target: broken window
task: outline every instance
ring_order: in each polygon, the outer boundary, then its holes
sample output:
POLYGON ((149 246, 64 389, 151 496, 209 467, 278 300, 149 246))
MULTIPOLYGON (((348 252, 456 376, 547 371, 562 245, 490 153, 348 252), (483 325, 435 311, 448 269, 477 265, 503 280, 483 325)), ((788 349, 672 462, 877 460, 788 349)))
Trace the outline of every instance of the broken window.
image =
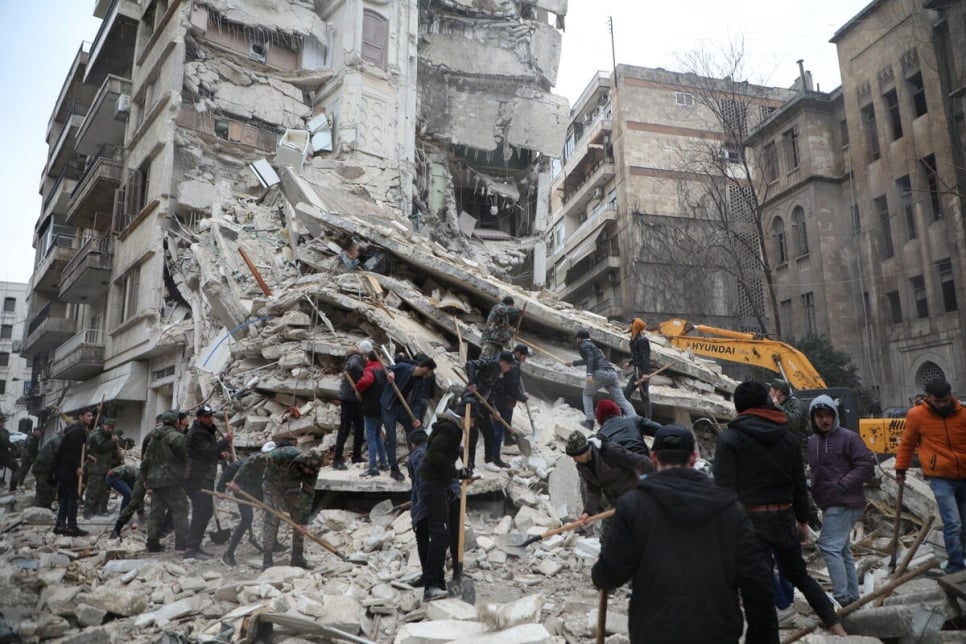
POLYGON ((874 104, 870 103, 862 108, 861 112, 867 138, 867 142, 869 150, 870 162, 880 158, 880 152, 874 104))
POLYGON ((921 274, 910 278, 910 284, 912 289, 913 297, 915 304, 917 317, 920 319, 928 318, 929 315, 927 295, 924 278, 921 274))
POLYGON ((927 107, 925 89, 921 72, 917 72, 907 79, 907 82, 912 98, 915 117, 919 117, 927 113, 927 107))
POLYGON ((361 56, 364 60, 382 69, 386 69, 387 65, 389 30, 389 21, 374 11, 367 9, 363 11, 363 20, 361 56))
POLYGON ((901 117, 898 98, 896 90, 892 89, 883 95, 883 99, 886 105, 893 140, 897 140, 903 136, 903 131, 901 121, 901 117))
POLYGON ((808 238, 806 225, 804 208, 797 206, 792 210, 792 224, 794 236, 796 244, 796 249, 797 257, 801 257, 809 253, 808 238))

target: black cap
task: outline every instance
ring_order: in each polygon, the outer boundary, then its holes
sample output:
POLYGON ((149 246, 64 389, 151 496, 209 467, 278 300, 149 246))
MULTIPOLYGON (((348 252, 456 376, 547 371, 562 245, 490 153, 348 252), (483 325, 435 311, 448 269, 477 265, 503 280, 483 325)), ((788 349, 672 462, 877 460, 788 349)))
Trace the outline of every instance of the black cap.
POLYGON ((695 446, 695 441, 692 432, 683 426, 672 424, 668 424, 663 426, 656 432, 652 446, 652 451, 673 450, 694 452, 695 446))
POLYGON ((590 339, 590 334, 589 330, 581 328, 577 330, 575 334, 575 338, 585 339, 590 339))
POLYGON ((206 416, 210 416, 214 414, 214 410, 208 405, 203 405, 197 409, 195 413, 195 417, 206 416))
POLYGON ((421 429, 416 429, 409 433, 408 438, 408 442, 416 445, 420 445, 428 441, 428 437, 427 433, 421 429))
POLYGON ((771 382, 770 387, 779 391, 786 396, 791 394, 791 390, 790 384, 788 381, 781 379, 776 379, 771 382))
POLYGON ((524 344, 517 344, 513 349, 512 353, 518 353, 529 356, 534 355, 531 351, 530 347, 524 344))

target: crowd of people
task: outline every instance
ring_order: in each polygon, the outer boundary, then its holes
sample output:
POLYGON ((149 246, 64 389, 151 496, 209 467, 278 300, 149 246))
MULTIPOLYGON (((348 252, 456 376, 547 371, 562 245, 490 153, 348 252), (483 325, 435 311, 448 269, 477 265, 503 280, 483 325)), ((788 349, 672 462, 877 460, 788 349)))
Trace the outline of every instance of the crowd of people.
MULTIPOLYGON (((699 641, 710 631, 728 641, 773 642, 797 588, 831 634, 845 635, 836 609, 861 597, 849 537, 866 506, 864 486, 873 476, 876 459, 853 429, 840 426, 837 402, 822 394, 804 406, 784 380, 742 382, 734 392, 735 418, 719 433, 709 473, 700 469, 694 434, 684 426, 659 424, 649 417, 650 352, 641 319, 630 325, 633 371, 625 388, 620 385, 617 370, 583 328, 573 336, 581 357, 565 365, 586 367, 582 428, 571 433, 564 447, 582 481, 583 501, 578 521, 585 526, 612 508, 600 526, 603 550, 592 571, 592 584, 607 592, 631 582, 629 625, 632 641, 699 641), (828 567, 831 593, 810 576, 801 552, 820 509, 822 527, 816 544, 828 567), (638 391, 646 413, 638 415, 628 399, 638 391)), ((287 516, 301 527, 308 523, 323 455, 282 441, 266 443, 259 452, 235 457, 232 431, 219 432, 212 407, 203 405, 189 413, 172 410, 160 414, 142 444, 140 468, 127 463, 115 420, 95 408, 83 410, 55 437, 41 445, 38 432, 25 447, 20 470, 7 458, 9 439, 0 421, 0 464, 12 468, 11 490, 33 469, 36 480, 36 504, 48 508, 57 499, 55 534, 86 536, 76 520, 82 497, 85 517, 106 513, 110 489, 123 498, 111 536, 117 540, 135 512, 143 519, 148 498, 147 551, 162 552, 161 536, 174 531, 174 550, 196 560, 213 556, 201 546, 213 512, 213 492, 234 494, 241 519, 232 531, 221 561, 234 567, 235 552, 246 532, 268 568, 285 548, 278 542, 279 516, 287 516), (267 504, 260 540, 254 536, 252 502, 267 504)), ((497 473, 507 466, 501 454, 515 405, 528 402, 520 368, 532 354, 527 344, 508 346, 522 313, 508 297, 489 321, 501 327, 485 335, 489 351, 465 364, 466 384, 456 403, 427 429, 421 423, 435 388, 435 362, 427 355, 382 357, 367 339, 349 350, 345 359, 340 422, 331 463, 336 470, 346 470, 345 453, 372 478, 387 470, 396 481, 405 481, 397 454, 397 441, 408 447, 406 465, 411 483, 411 515, 422 573, 414 585, 423 588, 426 602, 447 596, 444 562, 450 553, 454 581, 463 574, 457 536, 461 521, 460 498, 475 477, 477 441, 483 434, 483 468, 497 473)), ((909 413, 895 466, 900 485, 916 451, 942 514, 949 573, 966 569, 966 412, 943 380, 927 384, 925 397, 909 413)), ((290 565, 310 568, 304 554, 304 528, 293 528, 290 565)))

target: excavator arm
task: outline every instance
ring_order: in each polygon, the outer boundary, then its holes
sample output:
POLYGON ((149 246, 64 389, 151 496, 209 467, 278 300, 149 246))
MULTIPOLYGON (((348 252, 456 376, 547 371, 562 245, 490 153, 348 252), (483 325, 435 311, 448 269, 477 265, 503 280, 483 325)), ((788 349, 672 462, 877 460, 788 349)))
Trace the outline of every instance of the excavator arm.
POLYGON ((658 330, 674 347, 711 358, 761 367, 778 373, 796 389, 825 389, 826 384, 815 368, 802 353, 793 347, 782 342, 763 338, 754 334, 701 325, 694 325, 684 320, 672 319, 659 324, 658 330), (690 335, 695 332, 705 335, 690 335))

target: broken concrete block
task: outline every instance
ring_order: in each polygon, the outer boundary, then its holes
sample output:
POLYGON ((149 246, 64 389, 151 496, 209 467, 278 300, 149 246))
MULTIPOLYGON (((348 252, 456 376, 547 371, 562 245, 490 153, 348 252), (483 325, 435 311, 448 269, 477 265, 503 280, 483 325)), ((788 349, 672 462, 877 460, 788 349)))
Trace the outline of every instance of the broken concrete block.
POLYGON ((518 511, 514 517, 514 524, 518 530, 525 533, 531 528, 538 526, 547 526, 552 523, 552 519, 543 512, 527 506, 523 506, 518 511))
POLYGON ((441 620, 439 621, 428 621, 406 624, 400 629, 393 640, 394 644, 442 644, 448 642, 463 642, 472 636, 484 633, 484 624, 477 622, 450 620, 441 620))
POLYGON ((211 601, 208 596, 199 594, 170 603, 157 610, 139 615, 135 620, 135 627, 143 628, 153 624, 162 627, 176 619, 201 612, 211 601))
POLYGON ((503 630, 517 625, 529 623, 538 623, 544 603, 544 598, 538 594, 533 594, 505 604, 490 603, 485 605, 480 611, 480 620, 486 624, 490 630, 503 630))
POLYGON ((56 518, 54 512, 47 508, 35 507, 31 506, 23 509, 21 513, 21 519, 24 523, 37 524, 52 524, 56 518))
POLYGON ((78 594, 78 602, 83 602, 95 607, 103 609, 115 615, 128 616, 138 615, 148 609, 144 590, 136 587, 118 588, 105 585, 97 588, 96 592, 78 594))
POLYGON ((472 636, 460 641, 465 644, 551 644, 556 640, 542 624, 534 623, 517 625, 502 631, 472 636))
POLYGON ((433 620, 448 620, 471 621, 477 621, 478 617, 478 612, 476 607, 461 600, 456 598, 448 598, 428 603, 426 606, 426 614, 428 619, 433 620))
POLYGON ((575 548, 575 554, 579 557, 596 560, 600 556, 601 545, 599 539, 595 538, 589 538, 581 537, 576 540, 574 550, 575 548))
POLYGON ((274 566, 262 572, 256 580, 258 584, 265 585, 265 584, 278 586, 284 583, 290 583, 294 580, 304 576, 306 571, 300 567, 284 566, 274 566))
POLYGON ((83 627, 92 626, 98 626, 102 624, 108 613, 106 610, 83 603, 76 605, 75 613, 79 625, 83 627))
POLYGON ((325 608, 322 603, 300 593, 295 596, 295 610, 304 615, 311 617, 323 617, 326 612, 325 608))
POLYGON ((548 577, 556 575, 563 568, 563 564, 555 559, 544 559, 538 564, 537 569, 540 573, 548 577))
POLYGON ((39 640, 50 639, 62 636, 70 630, 70 624, 65 618, 55 615, 42 615, 38 620, 36 634, 39 640))
POLYGON ((356 635, 362 632, 362 625, 366 623, 366 612, 361 603, 352 596, 344 595, 324 595, 323 600, 324 614, 320 616, 319 623, 356 635))

